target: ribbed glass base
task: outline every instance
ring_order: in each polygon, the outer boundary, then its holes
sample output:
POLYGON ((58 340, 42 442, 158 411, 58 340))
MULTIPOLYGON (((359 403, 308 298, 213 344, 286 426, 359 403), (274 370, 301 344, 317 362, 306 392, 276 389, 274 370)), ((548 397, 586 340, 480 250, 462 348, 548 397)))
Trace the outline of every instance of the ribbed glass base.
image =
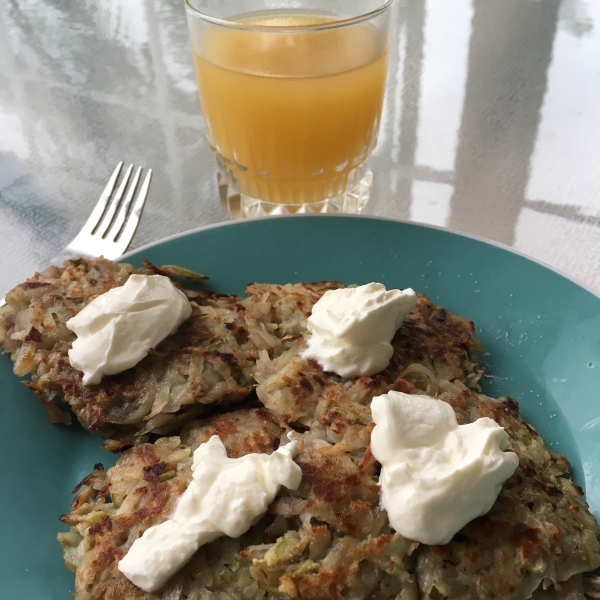
POLYGON ((373 172, 367 168, 358 184, 341 195, 318 202, 299 204, 277 204, 263 201, 242 194, 229 184, 223 175, 219 171, 218 176, 219 193, 221 202, 233 219, 237 219, 261 217, 272 215, 312 214, 360 214, 369 200, 373 179, 373 172))

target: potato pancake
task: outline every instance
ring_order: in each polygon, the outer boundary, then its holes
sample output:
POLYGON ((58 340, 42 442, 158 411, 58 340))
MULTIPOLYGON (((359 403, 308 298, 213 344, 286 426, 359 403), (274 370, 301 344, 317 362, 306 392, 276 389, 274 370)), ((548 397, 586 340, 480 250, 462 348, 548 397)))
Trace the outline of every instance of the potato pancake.
MULTIPOLYGON (((390 532, 385 513, 375 508, 375 518, 363 523, 352 535, 313 518, 308 481, 293 495, 280 497, 270 506, 268 514, 237 540, 223 537, 199 549, 188 564, 155 593, 146 593, 129 582, 117 567, 118 562, 144 530, 167 519, 174 510, 175 504, 191 480, 192 451, 214 433, 219 432, 230 456, 242 456, 251 451, 273 452, 283 431, 264 408, 236 411, 189 425, 183 437, 164 437, 151 444, 137 445, 124 453, 113 467, 105 471, 100 464, 76 489, 77 495, 68 514, 61 516, 71 531, 58 534, 66 565, 75 573, 75 600, 167 599, 172 600, 283 598, 364 598, 373 591, 382 599, 391 599, 402 593, 402 598, 417 598, 416 585, 408 570, 414 571, 414 559, 410 555, 418 545, 390 532)), ((357 467, 351 462, 338 470, 336 500, 361 510, 359 495, 367 495, 374 506, 378 501, 378 487, 370 476, 357 477, 357 467)), ((311 451, 307 446, 304 456, 309 460, 311 451)))
POLYGON ((66 322, 78 313, 95 297, 123 284, 132 273, 151 275, 161 271, 149 264, 144 270, 102 259, 90 260, 78 259, 66 262, 63 268, 52 267, 19 285, 7 294, 7 306, 0 308, 0 344, 12 357, 15 374, 20 377, 32 376, 26 384, 40 399, 51 422, 70 423, 70 415, 60 408, 55 399, 60 398, 69 405, 82 425, 89 431, 105 438, 104 448, 112 451, 148 439, 150 434, 164 435, 180 429, 183 423, 199 416, 209 404, 231 405, 244 399, 253 389, 254 361, 250 361, 248 336, 244 324, 244 310, 239 297, 207 292, 185 291, 192 305, 192 314, 175 333, 164 340, 133 368, 118 374, 104 377, 99 385, 82 385, 82 374, 70 365, 68 353, 75 336, 66 326, 66 322))

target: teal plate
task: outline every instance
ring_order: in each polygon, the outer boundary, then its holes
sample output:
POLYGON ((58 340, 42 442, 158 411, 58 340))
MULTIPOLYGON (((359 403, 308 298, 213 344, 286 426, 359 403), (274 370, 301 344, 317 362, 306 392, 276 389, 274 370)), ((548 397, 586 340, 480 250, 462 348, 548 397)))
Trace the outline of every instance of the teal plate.
MULTIPOLYGON (((510 395, 520 403, 523 416, 542 434, 553 450, 563 452, 572 463, 573 479, 584 488, 593 514, 600 518, 600 299, 571 280, 539 264, 503 248, 438 229, 391 221, 356 217, 301 216, 238 222, 189 233, 145 248, 127 257, 138 266, 144 257, 157 264, 177 264, 210 275, 209 288, 217 291, 242 294, 248 281, 279 283, 331 279, 360 284, 378 280, 390 287, 410 287, 426 293, 433 301, 472 319, 485 346, 483 391, 491 396, 510 395)), ((55 532, 64 529, 57 517, 69 509, 71 489, 99 462, 110 465, 115 457, 100 450, 100 441, 77 427, 52 426, 48 422, 37 398, 13 377, 9 356, 0 357, 0 444, 2 492, 0 496, 0 598, 14 600, 64 600, 70 597, 74 577, 64 568, 55 532)))

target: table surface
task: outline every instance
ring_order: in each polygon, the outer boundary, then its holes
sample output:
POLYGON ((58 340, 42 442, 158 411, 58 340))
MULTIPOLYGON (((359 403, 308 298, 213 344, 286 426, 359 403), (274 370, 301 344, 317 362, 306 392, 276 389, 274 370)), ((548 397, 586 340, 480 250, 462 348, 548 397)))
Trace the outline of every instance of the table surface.
MULTIPOLYGON (((364 214, 433 224, 495 240, 556 267, 600 293, 600 2, 581 0, 398 0, 393 20, 391 60, 381 133, 373 162, 375 181, 372 197, 364 214)), ((175 0, 91 0, 85 3, 68 0, 0 0, 0 294, 24 279, 64 247, 81 227, 118 160, 124 160, 155 169, 151 193, 133 248, 185 230, 229 220, 217 197, 214 160, 205 139, 182 2, 175 0)))

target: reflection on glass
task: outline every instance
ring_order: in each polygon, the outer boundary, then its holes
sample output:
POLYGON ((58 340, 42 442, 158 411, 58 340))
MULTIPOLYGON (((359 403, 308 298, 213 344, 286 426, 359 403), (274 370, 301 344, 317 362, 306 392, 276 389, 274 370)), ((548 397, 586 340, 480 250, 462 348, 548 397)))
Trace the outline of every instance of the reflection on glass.
POLYGON ((552 50, 552 59, 548 74, 548 89, 544 101, 526 197, 530 200, 541 201, 562 205, 579 206, 595 215, 600 213, 598 171, 600 156, 597 136, 589 133, 600 131, 600 86, 598 78, 600 67, 600 2, 586 3, 587 12, 577 8, 577 3, 572 1, 561 9, 561 19, 552 50))
POLYGON ((469 42, 473 9, 470 0, 455 0, 451 3, 444 0, 428 0, 424 33, 424 58, 421 82, 416 163, 439 170, 452 171, 454 168, 455 156, 463 108, 467 75, 469 42))

